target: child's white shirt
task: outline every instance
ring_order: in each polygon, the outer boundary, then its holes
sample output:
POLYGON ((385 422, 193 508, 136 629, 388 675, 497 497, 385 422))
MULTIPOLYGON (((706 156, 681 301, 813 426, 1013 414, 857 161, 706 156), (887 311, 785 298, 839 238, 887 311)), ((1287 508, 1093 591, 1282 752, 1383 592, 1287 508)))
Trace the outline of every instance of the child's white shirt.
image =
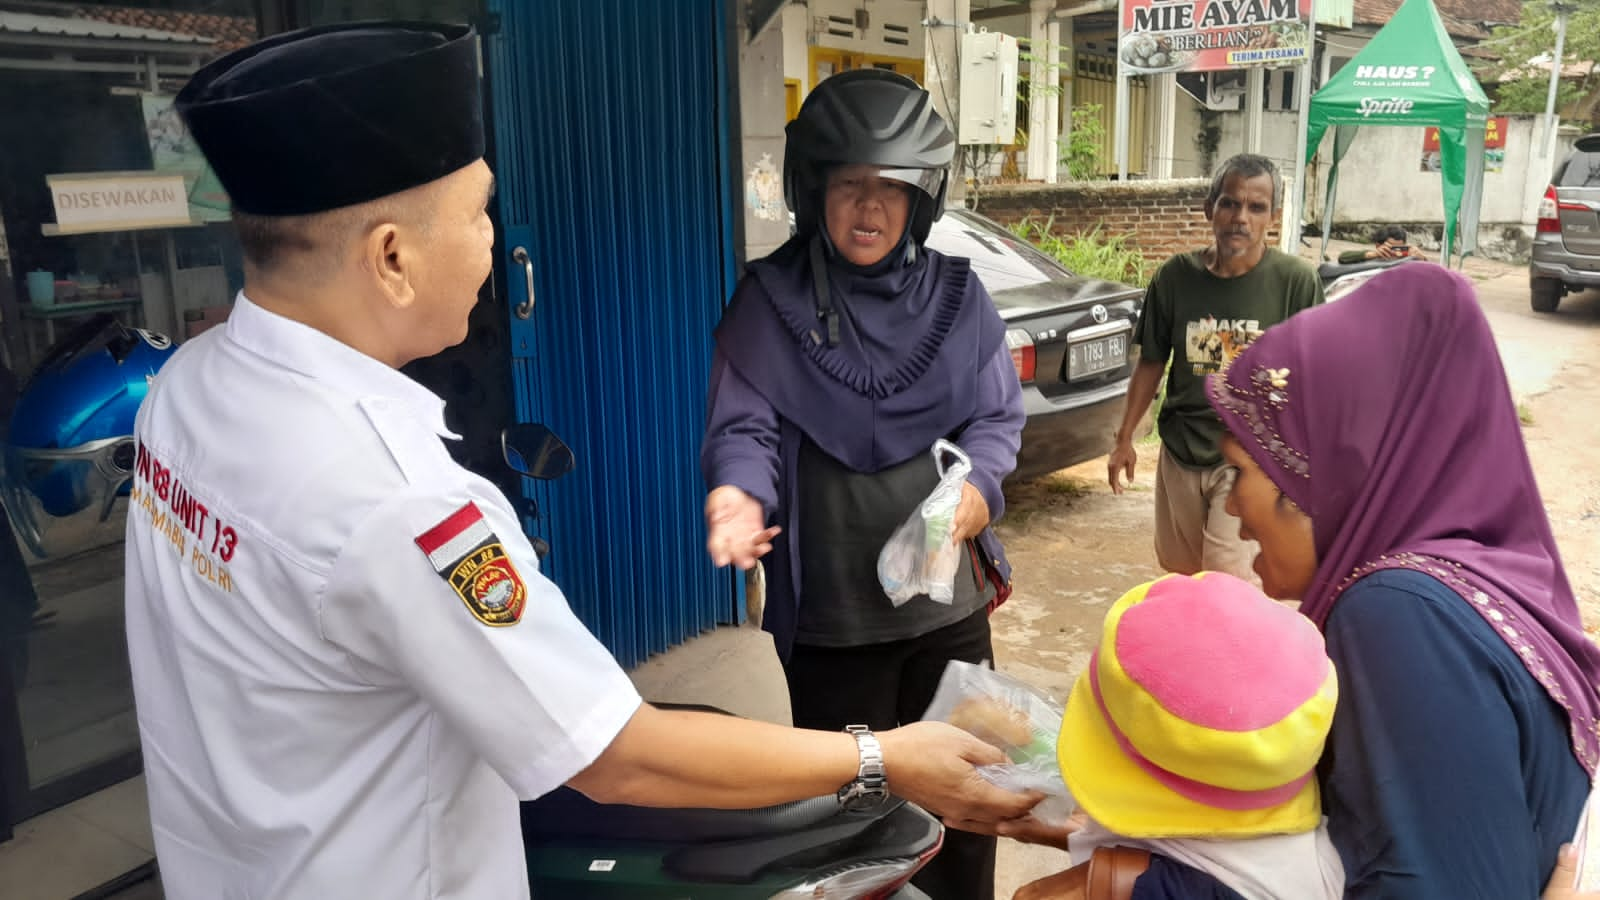
POLYGON ((1083 828, 1069 837, 1069 850, 1074 866, 1087 861, 1096 846, 1124 846, 1146 849, 1209 874, 1249 900, 1341 900, 1345 881, 1341 861, 1327 833, 1326 819, 1312 832, 1229 839, 1189 838, 1128 838, 1112 833, 1091 818, 1083 828))

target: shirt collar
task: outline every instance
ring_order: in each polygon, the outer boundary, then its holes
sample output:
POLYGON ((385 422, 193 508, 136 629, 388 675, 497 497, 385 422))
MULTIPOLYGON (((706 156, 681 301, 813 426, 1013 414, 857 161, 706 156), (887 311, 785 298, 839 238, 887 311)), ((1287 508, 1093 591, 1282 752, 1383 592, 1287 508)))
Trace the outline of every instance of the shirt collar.
POLYGON ((444 416, 444 400, 403 373, 322 332, 256 305, 241 290, 225 324, 227 338, 249 351, 362 399, 381 397, 400 403, 421 422, 441 437, 456 440, 462 438, 447 427, 444 416))

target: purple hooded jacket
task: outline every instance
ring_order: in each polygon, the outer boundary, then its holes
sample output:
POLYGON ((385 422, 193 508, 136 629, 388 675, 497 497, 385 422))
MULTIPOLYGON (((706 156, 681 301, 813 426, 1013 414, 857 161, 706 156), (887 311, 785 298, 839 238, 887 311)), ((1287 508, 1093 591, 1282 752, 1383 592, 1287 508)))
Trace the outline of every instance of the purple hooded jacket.
MULTIPOLYGON (((804 494, 795 474, 803 436, 855 472, 874 473, 929 451, 936 439, 953 437, 973 461, 969 482, 981 492, 995 521, 1005 509, 1000 483, 1013 470, 1025 418, 1018 379, 1004 340, 1005 325, 966 261, 923 250, 913 264, 872 275, 829 264, 830 288, 840 325, 837 345, 829 346, 818 316, 806 243, 795 238, 766 258, 751 263, 717 329, 701 467, 708 486, 734 485, 762 503, 769 521, 785 528, 767 559, 768 593, 764 628, 772 633, 781 658, 788 658, 801 599, 798 510, 804 494)), ((1010 567, 991 528, 976 540, 985 571, 1003 598, 1009 593, 1010 567)))

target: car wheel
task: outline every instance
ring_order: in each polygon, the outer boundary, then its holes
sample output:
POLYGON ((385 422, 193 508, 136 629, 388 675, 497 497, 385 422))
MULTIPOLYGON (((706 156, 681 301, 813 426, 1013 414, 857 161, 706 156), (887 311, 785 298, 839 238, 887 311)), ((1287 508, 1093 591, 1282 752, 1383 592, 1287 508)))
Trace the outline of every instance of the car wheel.
POLYGON ((1552 313, 1556 311, 1563 293, 1563 285, 1559 280, 1547 278, 1532 278, 1531 283, 1531 306, 1534 311, 1542 313, 1552 313))

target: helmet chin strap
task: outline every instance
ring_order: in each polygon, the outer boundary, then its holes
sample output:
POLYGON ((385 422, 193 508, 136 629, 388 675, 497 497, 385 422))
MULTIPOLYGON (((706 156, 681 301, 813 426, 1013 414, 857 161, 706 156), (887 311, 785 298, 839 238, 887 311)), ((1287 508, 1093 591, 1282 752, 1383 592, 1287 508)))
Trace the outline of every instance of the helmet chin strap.
POLYGON ((831 291, 826 262, 824 256, 825 252, 837 257, 837 250, 833 248, 825 227, 819 228, 809 243, 809 251, 815 302, 818 318, 825 327, 827 347, 837 346, 840 335, 837 310, 832 306, 831 291))

